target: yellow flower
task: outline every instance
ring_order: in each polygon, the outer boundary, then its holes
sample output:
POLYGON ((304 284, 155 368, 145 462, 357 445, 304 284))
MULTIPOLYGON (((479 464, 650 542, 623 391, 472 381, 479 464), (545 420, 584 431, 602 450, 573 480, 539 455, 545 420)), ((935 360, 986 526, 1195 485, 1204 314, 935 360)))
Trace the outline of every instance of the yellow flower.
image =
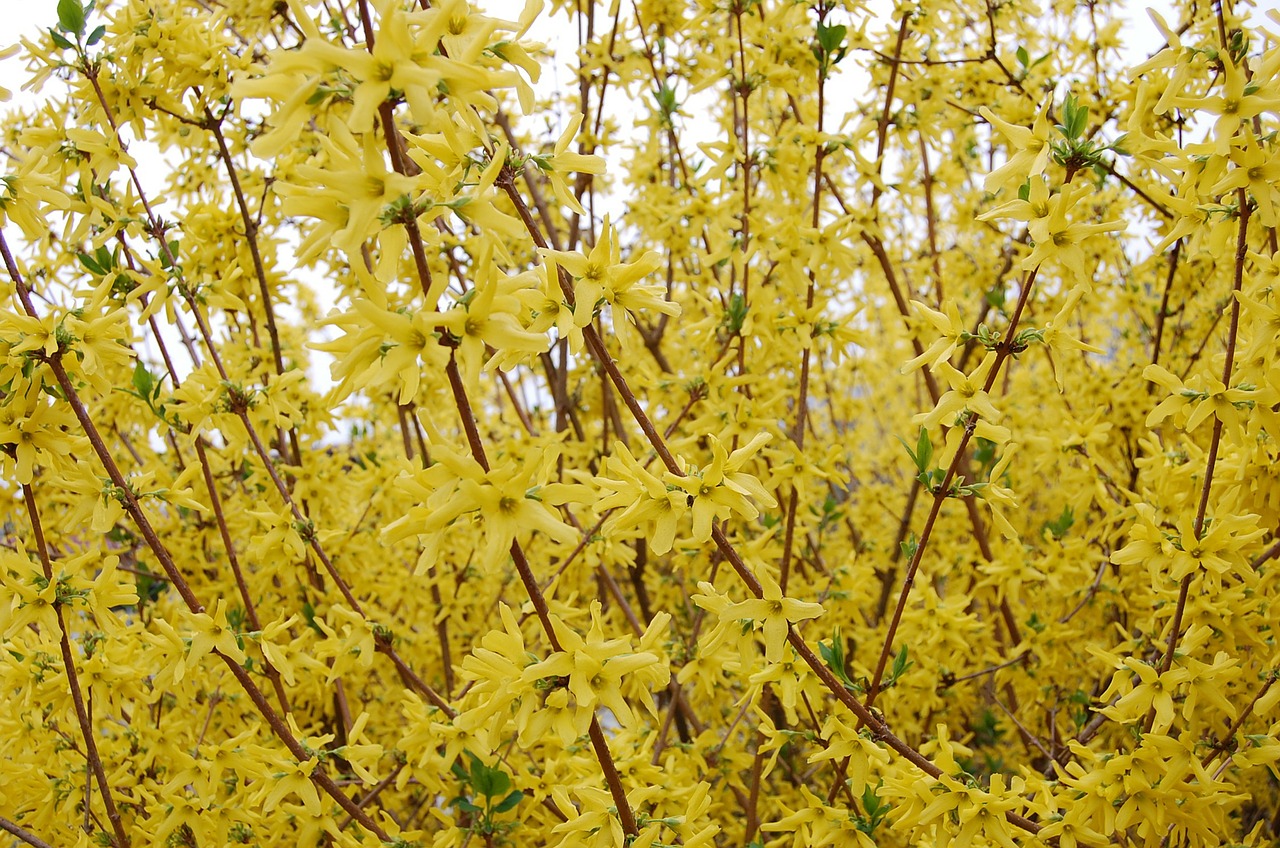
POLYGON ((1267 530, 1258 526, 1259 516, 1254 514, 1213 516, 1207 523, 1198 539, 1194 531, 1194 517, 1182 515, 1177 522, 1179 533, 1168 569, 1171 576, 1178 580, 1203 568, 1220 575, 1246 564, 1238 552, 1249 543, 1266 535, 1267 530))
POLYGON ((1212 415, 1221 420, 1229 433, 1240 443, 1245 442, 1242 409, 1254 401, 1256 388, 1227 388, 1220 380, 1197 373, 1185 383, 1161 365, 1151 364, 1144 369, 1143 377, 1171 393, 1147 415, 1146 427, 1154 427, 1176 413, 1187 412, 1185 422, 1181 427, 1189 432, 1212 415))
POLYGON ((345 397, 357 388, 378 388, 390 383, 400 404, 410 403, 417 395, 424 371, 442 369, 448 357, 447 351, 438 343, 433 322, 436 313, 396 311, 363 299, 353 301, 351 310, 330 316, 325 322, 342 328, 344 334, 335 341, 311 344, 314 349, 333 353, 337 356, 330 368, 333 378, 340 381, 334 392, 339 397, 345 397))
POLYGON ((1003 188, 1016 188, 1031 178, 1039 176, 1047 166, 1050 152, 1050 126, 1048 122, 1048 112, 1053 102, 1050 96, 1041 107, 1031 128, 1014 125, 1000 119, 986 106, 979 107, 979 114, 1005 137, 1013 149, 1004 164, 987 175, 984 182, 985 190, 994 194, 1003 188))
POLYGON ((735 512, 750 520, 759 515, 759 511, 748 498, 753 498, 770 507, 776 506, 776 501, 764 488, 756 478, 742 471, 743 467, 771 437, 769 433, 761 433, 730 455, 716 436, 710 437, 713 454, 713 462, 704 469, 690 469, 683 477, 666 471, 663 478, 668 486, 677 487, 687 493, 693 521, 693 542, 703 542, 710 538, 713 520, 723 520, 735 512))
MULTIPOLYGON (((562 648, 545 659, 526 668, 521 676, 523 681, 530 682, 552 678, 567 678, 567 690, 573 696, 575 705, 574 732, 578 735, 585 734, 598 705, 608 708, 623 728, 636 725, 636 717, 622 691, 623 678, 657 663, 659 658, 648 651, 634 651, 628 638, 607 639, 604 635, 600 602, 594 601, 591 606, 591 628, 585 638, 563 625, 555 627, 562 648)), ((656 682, 663 686, 665 678, 656 682)))
POLYGON ((422 320, 446 331, 458 340, 458 354, 464 366, 469 385, 475 385, 487 347, 495 351, 489 362, 490 367, 504 361, 509 365, 527 355, 546 351, 550 343, 546 336, 524 329, 515 315, 521 307, 520 301, 512 294, 499 294, 502 284, 496 277, 491 247, 485 247, 476 259, 475 286, 457 306, 444 312, 434 312, 423 316, 422 320))
POLYGON ((1276 197, 1276 186, 1280 181, 1280 161, 1276 160, 1275 152, 1267 150, 1255 139, 1252 132, 1247 130, 1242 138, 1232 146, 1230 157, 1234 165, 1223 178, 1209 189, 1210 194, 1222 195, 1240 188, 1246 188, 1257 204, 1257 213, 1262 224, 1272 228, 1277 224, 1276 197))
POLYGON ((288 635, 288 631, 298 620, 298 615, 292 615, 285 619, 278 619, 265 627, 259 635, 259 646, 265 659, 278 671, 285 682, 291 686, 296 684, 295 667, 289 656, 288 651, 277 644, 276 640, 288 635))
POLYGON ((357 138, 341 124, 333 126, 329 135, 319 138, 325 157, 314 164, 299 165, 293 170, 298 183, 279 183, 275 189, 285 198, 281 207, 285 214, 315 218, 321 223, 302 241, 298 256, 305 261, 316 256, 331 244, 340 247, 355 261, 363 261, 360 249, 362 244, 381 229, 380 220, 394 201, 412 205, 422 193, 417 180, 388 169, 382 144, 374 133, 366 133, 357 138))
POLYGON ((226 601, 220 597, 215 603, 212 615, 206 612, 194 614, 188 613, 186 617, 193 631, 190 638, 187 662, 192 668, 205 656, 215 649, 239 663, 244 663, 245 656, 238 643, 237 636, 228 623, 226 615, 226 601))
POLYGON ((1208 112, 1219 116, 1212 129, 1212 138, 1215 142, 1214 151, 1219 155, 1228 155, 1232 138, 1240 127, 1265 111, 1273 111, 1280 106, 1280 97, 1275 93, 1273 85, 1251 85, 1246 69, 1225 54, 1220 54, 1221 64, 1221 93, 1205 96, 1176 98, 1173 103, 1180 107, 1208 112))
POLYGON ((881 769, 889 763, 889 754, 871 739, 868 732, 846 724, 839 716, 832 715, 825 720, 822 727, 824 746, 809 756, 809 763, 849 758, 845 778, 853 796, 861 797, 867 785, 867 779, 873 765, 881 769))
MULTIPOLYGON (((825 610, 822 604, 802 601, 784 596, 778 584, 770 578, 762 577, 762 597, 730 604, 718 613, 721 619, 728 621, 749 620, 762 631, 765 645, 765 660, 773 664, 780 661, 791 625, 798 622, 816 618, 824 614, 825 610)), ((714 594, 714 587, 707 583, 700 583, 699 588, 708 595, 714 594)))
POLYGON ((4 398, 0 411, 0 446, 7 446, 16 463, 16 482, 27 485, 32 482, 37 461, 53 466, 58 459, 71 453, 76 447, 79 440, 66 431, 75 426, 75 419, 65 407, 50 403, 40 391, 40 384, 32 383, 25 394, 10 394, 4 398))
POLYGON ((594 480, 601 488, 613 491, 598 501, 598 507, 603 510, 622 508, 606 521, 604 528, 611 533, 621 527, 638 527, 653 522, 653 529, 647 538, 650 549, 657 555, 668 553, 673 545, 680 519, 687 510, 687 495, 679 488, 665 483, 635 460, 625 445, 615 441, 611 455, 605 460, 605 470, 614 477, 599 476, 594 480))
POLYGON ((1002 486, 1000 482, 1006 474, 1008 466, 1018 446, 1016 443, 1007 443, 1001 457, 991 471, 986 485, 978 490, 978 495, 990 509, 995 523, 1003 536, 1010 541, 1017 542, 1019 535, 1000 508, 1018 509, 1018 503, 1012 490, 1002 486))
POLYGON ((18 226, 26 238, 35 241, 47 236, 50 228, 44 216, 51 210, 65 210, 72 204, 53 175, 59 174, 59 169, 37 149, 21 159, 15 172, 0 176, 0 227, 11 221, 18 226))
POLYGON ((603 302, 614 303, 621 299, 624 308, 639 307, 656 308, 674 315, 679 309, 673 304, 668 304, 657 295, 656 290, 637 285, 641 279, 659 268, 662 260, 654 252, 647 252, 634 262, 622 263, 614 229, 606 216, 596 243, 587 255, 576 252, 548 250, 541 251, 544 258, 567 271, 574 279, 574 322, 577 327, 587 327, 603 302))
MULTIPOLYGON (((931 429, 940 424, 951 425, 962 413, 971 412, 990 424, 999 421, 1002 416, 983 387, 996 361, 996 353, 990 352, 970 374, 965 374, 944 361, 939 363, 934 370, 946 379, 952 388, 940 397, 936 406, 931 412, 918 414, 912 420, 913 424, 931 429)), ((1008 431, 1000 427, 997 441, 1007 441, 1009 437, 1008 431)), ((993 438, 994 433, 985 437, 993 438)))
POLYGON ((280 770, 271 775, 271 779, 263 782, 263 791, 260 796, 263 809, 268 812, 274 809, 285 798, 291 795, 295 795, 300 798, 307 812, 314 815, 321 813, 322 807, 319 795, 310 777, 318 765, 318 760, 312 758, 300 763, 283 763, 280 770))
MULTIPOLYGON (((550 185, 557 201, 565 207, 580 215, 586 215, 585 211, 570 189, 566 176, 572 172, 595 174, 603 174, 605 170, 604 160, 601 156, 575 153, 569 150, 569 145, 573 142, 584 119, 580 113, 572 117, 555 143, 551 154, 529 157, 550 185)), ((605 230, 609 226, 606 217, 605 230)))
POLYGON ((34 625, 51 638, 56 638, 58 627, 56 615, 57 581, 46 580, 39 566, 22 551, 0 550, 0 585, 11 594, 7 610, 0 606, 0 634, 7 640, 29 626, 34 625))
POLYGON ((918 301, 911 302, 919 314, 942 335, 919 355, 905 364, 901 369, 904 374, 912 372, 923 366, 927 366, 934 370, 942 363, 947 362, 957 350, 963 346, 968 331, 961 318, 955 301, 949 299, 943 305, 944 312, 939 312, 918 301))
POLYGON ((1098 711, 1117 721, 1127 723, 1141 720, 1150 711, 1154 711, 1155 717, 1151 732, 1162 735, 1171 725, 1174 717, 1174 704, 1173 697, 1178 686, 1191 677, 1185 668, 1176 667, 1162 673, 1149 664, 1127 656, 1122 662, 1125 670, 1117 671, 1109 688, 1098 698, 1105 703, 1118 691, 1130 684, 1129 678, 1136 673, 1140 683, 1122 696, 1112 705, 1098 711))

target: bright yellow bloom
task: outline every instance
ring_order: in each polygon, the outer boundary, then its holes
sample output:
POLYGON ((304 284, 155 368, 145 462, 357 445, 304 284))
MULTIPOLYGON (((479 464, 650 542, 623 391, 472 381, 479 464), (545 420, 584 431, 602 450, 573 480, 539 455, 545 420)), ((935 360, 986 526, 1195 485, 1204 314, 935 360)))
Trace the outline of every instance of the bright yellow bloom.
MULTIPOLYGON (((930 429, 940 424, 951 426, 961 414, 969 412, 973 413, 992 426, 1001 419, 1002 414, 996 407, 983 387, 996 361, 996 355, 993 351, 987 355, 971 373, 964 374, 943 360, 934 370, 946 379, 952 388, 940 397, 938 403, 931 412, 918 414, 912 420, 912 424, 930 429)), ((999 427, 997 432, 986 436, 991 439, 998 434, 997 441, 1007 441, 1009 437, 1008 431, 999 427)))
POLYGON ((1099 711, 1116 721, 1131 722, 1144 718, 1148 711, 1154 711, 1155 717, 1151 730, 1159 735, 1171 726, 1174 716, 1174 695, 1178 686, 1189 679, 1189 673, 1183 668, 1174 668, 1162 673, 1148 664, 1130 657, 1124 659, 1123 664, 1128 671, 1118 671, 1112 681, 1111 687, 1099 697, 1104 702, 1128 683, 1128 678, 1136 674, 1139 680, 1138 685, 1119 698, 1114 704, 1099 711))
POLYGON ((648 252, 635 261, 628 263, 622 262, 615 231, 606 217, 598 239, 587 255, 575 252, 547 250, 541 251, 545 259, 568 272, 574 278, 574 322, 577 327, 585 327, 590 323, 599 307, 605 303, 617 303, 625 308, 653 308, 669 314, 678 314, 678 307, 665 301, 658 289, 646 288, 638 283, 662 264, 656 253, 648 252))
POLYGON ((994 194, 1003 188, 1015 188, 1030 179, 1039 176, 1048 164, 1050 149, 1048 113, 1053 101, 1049 97, 1040 109, 1031 128, 1020 127, 1002 120, 986 107, 980 107, 979 114, 1005 137, 1013 149, 1004 164, 987 175, 984 182, 985 190, 994 194))
POLYGON ((940 364, 948 361, 956 351, 962 347, 969 332, 960 316, 955 301, 949 299, 943 306, 944 312, 939 312, 918 301, 912 301, 912 304, 925 321, 942 334, 919 355, 905 364, 902 368, 903 373, 909 373, 925 365, 935 371, 940 364))
POLYGON ((244 663, 245 656, 238 642, 237 635, 231 628, 227 621, 225 600, 220 598, 215 603, 212 615, 204 612, 187 616, 193 631, 190 637, 187 663, 193 667, 205 656, 215 649, 239 663, 244 663))
POLYGON ((730 455, 717 437, 710 438, 714 461, 708 466, 700 469, 690 468, 684 476, 666 472, 663 478, 669 487, 677 487, 687 493, 693 521, 693 542, 703 542, 710 538, 713 521, 728 518, 731 513, 737 513, 748 519, 754 518, 760 513, 749 498, 754 499, 769 507, 775 506, 776 502, 755 477, 741 470, 745 465, 771 437, 769 433, 761 433, 730 455))
POLYGON ((718 597, 713 585, 704 582, 698 585, 704 594, 693 598, 699 605, 716 612, 721 620, 727 622, 748 620, 761 630, 764 639, 766 662, 773 663, 780 661, 791 625, 801 621, 817 618, 825 612, 822 604, 802 601, 788 597, 784 597, 778 584, 769 578, 762 578, 762 597, 728 604, 718 610, 708 605, 705 599, 718 597))
MULTIPOLYGON (((574 700, 574 730, 576 735, 585 734, 598 706, 606 707, 623 727, 635 726, 636 717, 622 691, 623 678, 655 665, 659 658, 648 651, 634 651, 629 639, 609 639, 604 636, 600 602, 593 602, 591 609, 591 628, 585 638, 563 625, 556 628, 562 649, 543 660, 527 667, 522 674, 522 680, 528 682, 552 678, 567 678, 566 688, 574 700)), ((661 674, 653 681, 657 685, 666 685, 666 674, 661 674)))

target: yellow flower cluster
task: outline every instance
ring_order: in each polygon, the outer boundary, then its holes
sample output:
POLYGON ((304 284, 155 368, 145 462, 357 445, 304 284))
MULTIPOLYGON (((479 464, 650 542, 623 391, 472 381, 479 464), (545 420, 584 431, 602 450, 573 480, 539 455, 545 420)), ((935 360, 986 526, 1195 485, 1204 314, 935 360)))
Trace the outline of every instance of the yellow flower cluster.
POLYGON ((40 35, 0 49, 2 63, 25 62, 38 105, 5 113, 0 183, 0 837, 4 845, 667 848, 855 846, 1266 846, 1280 839, 1280 149, 1280 16, 1247 20, 1243 2, 1179 3, 1151 56, 1126 56, 1121 4, 914 0, 883 8, 850 0, 475 5, 461 0, 57 0, 40 35))

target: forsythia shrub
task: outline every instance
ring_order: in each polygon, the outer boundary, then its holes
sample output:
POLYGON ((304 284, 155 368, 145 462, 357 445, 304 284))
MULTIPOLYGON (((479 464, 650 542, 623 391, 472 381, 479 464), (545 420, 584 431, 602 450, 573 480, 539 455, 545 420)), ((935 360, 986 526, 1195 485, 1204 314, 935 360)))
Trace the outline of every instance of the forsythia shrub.
POLYGON ((1111 2, 901 1, 883 18, 854 0, 553 1, 577 61, 561 91, 533 87, 551 62, 528 34, 542 0, 503 20, 459 0, 62 0, 44 35, 16 46, 44 100, 6 119, 0 192, 0 462, 6 494, 0 566, 0 819, 6 844, 147 846, 296 845, 547 846, 1268 845, 1280 836, 1280 540, 1280 248, 1280 40, 1222 0, 1155 17, 1166 46, 1134 68, 1121 61, 1122 19, 1111 2))

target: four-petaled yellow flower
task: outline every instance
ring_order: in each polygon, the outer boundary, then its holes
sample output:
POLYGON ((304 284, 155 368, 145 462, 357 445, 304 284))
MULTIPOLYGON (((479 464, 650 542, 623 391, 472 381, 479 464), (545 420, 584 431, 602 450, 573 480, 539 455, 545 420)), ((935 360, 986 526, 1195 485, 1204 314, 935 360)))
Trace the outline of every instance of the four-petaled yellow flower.
POLYGON ((756 478, 742 471, 743 467, 771 437, 769 433, 761 433, 730 455, 719 439, 713 436, 710 439, 713 455, 713 462, 704 469, 691 469, 683 476, 668 472, 663 476, 667 484, 683 490, 687 495, 692 512, 694 542, 703 542, 711 537, 713 520, 723 520, 735 512, 750 520, 759 515, 759 511, 749 497, 769 507, 775 506, 776 502, 756 478))
POLYGON ((213 613, 204 612, 187 616, 193 627, 187 659, 187 664, 193 667, 205 656, 215 649, 238 663, 244 663, 245 655, 238 642, 237 635, 228 623, 226 613, 226 601, 220 597, 215 603, 213 613))
MULTIPOLYGON (((729 604, 718 614, 723 621, 749 620, 762 631, 765 647, 765 660, 771 663, 780 661, 791 624, 820 617, 826 611, 820 603, 806 602, 784 596, 778 584, 770 578, 762 577, 761 582, 762 596, 729 604)), ((699 584, 699 588, 709 597, 715 594, 715 588, 706 582, 699 584)))
POLYGON ((1110 706, 1099 710, 1102 714, 1121 722, 1131 722, 1143 719, 1149 711, 1154 711, 1154 722, 1151 727, 1151 733, 1162 734, 1171 726, 1174 716, 1174 696, 1179 685, 1189 680, 1190 674, 1185 668, 1175 667, 1162 673, 1149 664, 1127 656, 1123 661, 1125 670, 1117 671, 1110 687, 1099 698, 1104 703, 1128 684, 1128 678, 1136 674, 1140 682, 1110 706))
POLYGON ((639 282, 660 267, 662 259, 653 251, 646 252, 633 262, 623 262, 614 229, 606 215, 596 243, 586 255, 577 252, 548 250, 541 251, 547 261, 565 270, 574 279, 574 323, 579 328, 588 326, 602 303, 618 304, 626 310, 646 308, 678 315, 679 307, 664 300, 663 290, 655 287, 646 288, 639 282))
POLYGON ((950 426, 965 412, 978 416, 976 435, 1001 443, 1007 442, 1011 436, 1009 429, 995 424, 1003 415, 994 404, 985 388, 985 384, 996 361, 997 355, 993 352, 988 354, 971 373, 965 374, 944 361, 939 363, 934 370, 946 379, 951 388, 940 397, 932 412, 916 414, 911 423, 929 430, 940 424, 950 426))

